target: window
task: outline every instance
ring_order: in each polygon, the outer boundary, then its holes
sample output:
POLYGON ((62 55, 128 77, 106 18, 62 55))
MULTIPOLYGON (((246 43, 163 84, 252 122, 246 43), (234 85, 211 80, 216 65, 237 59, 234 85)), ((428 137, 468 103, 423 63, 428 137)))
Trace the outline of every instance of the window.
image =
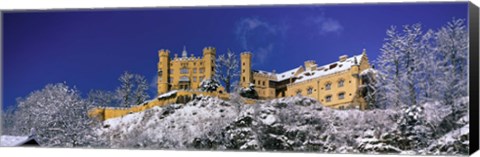
POLYGON ((296 93, 297 95, 301 95, 302 91, 301 90, 297 90, 296 93))
POLYGON ((332 97, 333 96, 329 95, 325 97, 326 101, 327 102, 331 102, 332 97))
POLYGON ((327 83, 325 86, 325 88, 326 90, 330 90, 331 88, 331 83, 327 83))
POLYGON ((338 83, 338 87, 343 87, 344 85, 344 80, 340 80, 338 83))
POLYGON ((243 73, 245 73, 245 69, 243 69, 243 73))
POLYGON ((204 76, 200 76, 199 81, 203 81, 204 80, 204 76))
POLYGON ((200 68, 199 71, 200 73, 204 73, 205 69, 204 68, 200 68))
POLYGON ((188 73, 188 69, 187 68, 183 68, 180 70, 181 74, 187 74, 188 73))
POLYGON ((181 82, 188 82, 189 80, 190 79, 186 76, 182 76, 180 79, 181 82))
POLYGON ((197 69, 195 67, 193 70, 193 73, 197 73, 197 69))
POLYGON ((340 106, 339 109, 342 110, 346 107, 343 106, 340 106))
POLYGON ((343 92, 341 93, 339 93, 338 96, 339 100, 344 99, 345 95, 345 93, 343 92))
POLYGON ((312 94, 313 92, 313 88, 311 87, 310 86, 307 90, 307 94, 312 94))
POLYGON ((193 82, 197 82, 197 77, 193 77, 193 82))
POLYGON ((265 81, 264 82, 263 80, 262 85, 265 86, 265 81))
POLYGON ((245 77, 243 77, 243 82, 245 82, 245 77))
POLYGON ((173 82, 173 77, 170 77, 169 80, 169 82, 173 82))
POLYGON ((245 65, 245 62, 243 62, 243 65, 245 65))
POLYGON ((170 69, 169 72, 171 74, 173 74, 174 70, 173 72, 173 69, 170 69))

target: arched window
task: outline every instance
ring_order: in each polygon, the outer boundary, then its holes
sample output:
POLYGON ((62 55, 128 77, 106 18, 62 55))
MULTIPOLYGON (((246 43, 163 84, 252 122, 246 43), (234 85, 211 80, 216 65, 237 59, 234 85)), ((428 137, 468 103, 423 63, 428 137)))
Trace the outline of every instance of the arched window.
POLYGON ((313 88, 312 87, 308 87, 307 91, 307 95, 308 93, 309 95, 313 93, 313 88))
POLYGON ((346 82, 342 79, 338 81, 338 87, 343 87, 344 86, 344 82, 346 82))
POLYGON ((330 82, 326 84, 325 87, 326 90, 330 90, 331 89, 331 85, 332 85, 330 82))

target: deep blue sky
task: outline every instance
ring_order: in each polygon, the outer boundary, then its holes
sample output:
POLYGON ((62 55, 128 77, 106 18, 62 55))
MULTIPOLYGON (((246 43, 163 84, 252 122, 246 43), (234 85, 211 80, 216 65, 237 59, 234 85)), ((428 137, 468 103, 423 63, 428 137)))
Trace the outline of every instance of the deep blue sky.
POLYGON ((13 105, 17 97, 24 97, 34 90, 40 89, 50 83, 66 82, 70 86, 74 86, 85 95, 91 89, 113 90, 119 85, 118 78, 125 70, 144 75, 151 83, 155 78, 158 58, 157 51, 161 49, 167 49, 180 54, 184 44, 189 52, 199 57, 204 46, 213 46, 217 48, 217 54, 222 54, 229 48, 237 53, 247 50, 252 51, 254 55, 253 69, 284 71, 302 65, 305 60, 315 60, 321 65, 338 60, 338 56, 345 54, 351 55, 360 54, 364 47, 371 61, 376 59, 384 39, 386 30, 392 25, 398 26, 420 22, 426 28, 437 29, 453 18, 467 18, 467 2, 452 3, 422 4, 385 4, 286 6, 191 8, 172 8, 96 10, 22 11, 7 12, 3 14, 3 105, 13 105))

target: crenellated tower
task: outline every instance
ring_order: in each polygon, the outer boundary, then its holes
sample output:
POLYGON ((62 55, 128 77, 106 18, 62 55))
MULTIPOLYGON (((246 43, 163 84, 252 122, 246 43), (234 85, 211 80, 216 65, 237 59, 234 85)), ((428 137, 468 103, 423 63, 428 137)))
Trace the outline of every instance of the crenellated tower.
POLYGON ((251 63, 252 54, 249 52, 244 52, 240 54, 241 58, 241 75, 240 82, 241 86, 245 88, 249 86, 249 85, 252 81, 251 63))
POLYGON ((163 93, 165 93, 169 91, 169 70, 170 60, 169 55, 170 51, 168 50, 161 49, 158 53, 159 57, 158 68, 157 90, 157 94, 159 95, 163 93))
POLYGON ((205 47, 203 50, 203 57, 205 68, 205 79, 211 79, 213 76, 215 72, 215 63, 216 49, 213 47, 205 47))

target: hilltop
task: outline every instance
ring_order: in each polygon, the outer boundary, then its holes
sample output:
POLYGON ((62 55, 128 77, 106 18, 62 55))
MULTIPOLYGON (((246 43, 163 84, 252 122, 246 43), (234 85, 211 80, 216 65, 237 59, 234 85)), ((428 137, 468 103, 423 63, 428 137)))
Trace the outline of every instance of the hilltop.
MULTIPOLYGON (((104 121, 101 128, 96 129, 97 133, 108 143, 108 147, 119 148, 168 149, 227 150, 296 151, 307 151, 345 153, 359 152, 366 153, 441 154, 468 154, 468 118, 467 109, 453 112, 450 106, 435 102, 426 103, 422 105, 408 107, 401 109, 378 109, 365 111, 355 110, 336 110, 325 107, 313 99, 299 96, 262 101, 252 105, 243 105, 240 98, 226 101, 214 97, 200 96, 185 104, 174 104, 166 106, 153 108, 142 112, 134 113, 125 116, 104 121)), ((468 108, 468 96, 455 101, 455 105, 459 108, 468 108)))

